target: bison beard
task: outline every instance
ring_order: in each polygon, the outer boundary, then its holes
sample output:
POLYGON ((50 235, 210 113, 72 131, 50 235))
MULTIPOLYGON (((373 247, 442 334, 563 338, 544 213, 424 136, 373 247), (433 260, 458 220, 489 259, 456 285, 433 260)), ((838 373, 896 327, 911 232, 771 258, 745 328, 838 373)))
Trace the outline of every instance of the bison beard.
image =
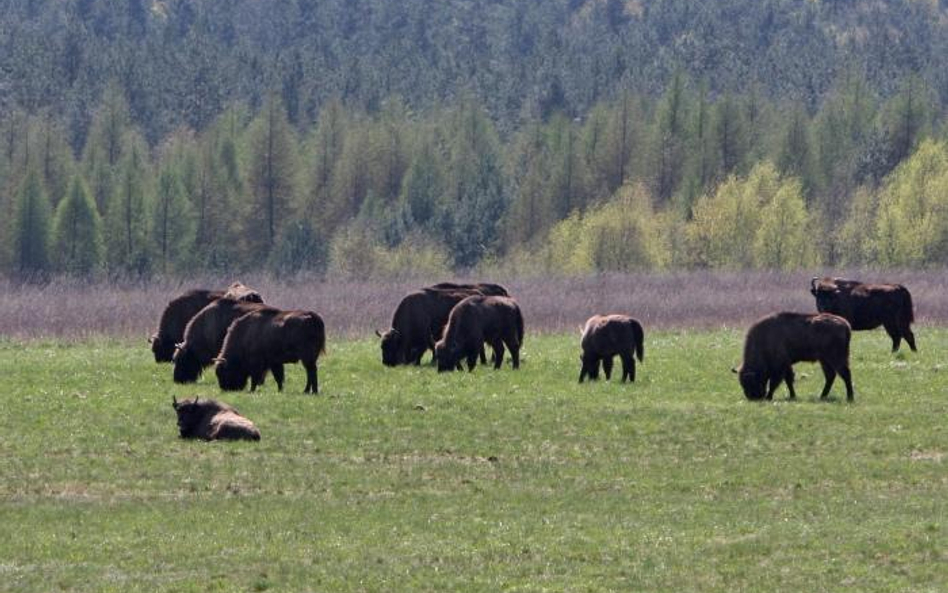
POLYGON ((225 403, 210 399, 201 400, 196 396, 193 400, 187 399, 178 402, 174 397, 172 406, 176 413, 179 432, 181 438, 198 438, 206 440, 231 439, 260 440, 260 433, 251 421, 239 414, 237 410, 225 403))
POLYGON ((435 346, 435 357, 439 372, 459 369, 462 359, 466 359, 469 372, 473 370, 484 343, 489 344, 493 350, 494 369, 499 369, 502 364, 505 346, 510 350, 514 370, 519 368, 519 352, 523 342, 524 330, 523 318, 519 307, 513 299, 508 297, 482 296, 469 296, 452 308, 443 337, 435 346))
POLYGON ((772 399, 774 392, 781 383, 786 381, 791 400, 795 398, 793 364, 800 361, 819 362, 826 379, 820 397, 825 400, 838 373, 846 385, 847 400, 853 401, 853 390, 848 360, 851 331, 848 321, 836 315, 823 314, 777 313, 759 320, 748 331, 745 341, 742 367, 733 370, 739 375, 739 382, 748 400, 772 399))
POLYGON ((910 327, 914 320, 913 304, 910 292, 904 286, 896 284, 866 284, 856 281, 839 278, 815 278, 811 280, 811 293, 815 298, 818 311, 838 315, 848 321, 854 331, 871 330, 882 325, 892 341, 892 352, 898 351, 903 337, 913 352, 917 351, 914 334, 910 327))
POLYGON ((614 356, 619 355, 623 372, 622 379, 623 383, 627 377, 631 383, 635 381, 635 356, 642 363, 644 356, 644 334, 641 324, 633 318, 623 315, 614 315, 602 316, 596 315, 587 320, 582 333, 581 345, 583 352, 581 356, 582 366, 578 382, 582 383, 587 376, 592 380, 598 379, 600 361, 608 381, 611 377, 614 356))
POLYGON ((309 311, 284 311, 268 308, 246 314, 233 322, 227 332, 215 369, 219 385, 224 391, 243 390, 250 380, 252 391, 262 384, 268 371, 272 371, 278 390, 282 391, 284 380, 284 364, 300 361, 307 372, 307 382, 303 393, 318 393, 317 359, 325 349, 325 328, 320 315, 309 311))
POLYGON ((391 328, 383 332, 376 330, 376 335, 381 338, 382 363, 387 366, 410 364, 419 365, 426 350, 433 350, 436 338, 441 335, 453 307, 468 296, 479 295, 508 296, 506 289, 500 285, 487 283, 469 284, 441 283, 407 294, 394 311, 391 328))

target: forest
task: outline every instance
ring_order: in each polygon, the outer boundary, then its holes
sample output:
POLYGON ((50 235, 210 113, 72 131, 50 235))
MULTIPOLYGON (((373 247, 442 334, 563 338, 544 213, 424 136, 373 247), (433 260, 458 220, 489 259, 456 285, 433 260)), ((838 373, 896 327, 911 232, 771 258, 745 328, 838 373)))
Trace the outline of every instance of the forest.
POLYGON ((943 264, 948 256, 948 144, 945 133, 948 73, 939 62, 948 50, 948 9, 938 1, 716 0, 698 3, 680 0, 444 1, 416 0, 234 1, 1 0, 0 17, 0 212, 0 274, 29 281, 62 274, 85 278, 132 278, 265 269, 279 275, 322 274, 367 277, 479 270, 529 275, 563 275, 689 268, 794 269, 818 266, 924 267, 943 264))

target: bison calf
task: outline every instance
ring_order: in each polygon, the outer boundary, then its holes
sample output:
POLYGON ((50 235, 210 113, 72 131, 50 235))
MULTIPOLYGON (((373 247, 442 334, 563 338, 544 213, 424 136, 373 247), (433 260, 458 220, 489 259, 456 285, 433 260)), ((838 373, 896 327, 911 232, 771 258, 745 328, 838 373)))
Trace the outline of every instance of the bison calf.
POLYGON ((241 302, 228 297, 224 297, 213 302, 196 314, 188 323, 185 329, 182 342, 177 344, 173 359, 174 366, 173 378, 176 383, 188 383, 197 381, 204 369, 211 364, 221 350, 228 328, 233 321, 250 312, 263 308, 264 305, 254 302, 241 302))
POLYGON ((899 349, 903 337, 913 352, 917 351, 914 335, 910 327, 914 320, 913 304, 910 292, 904 286, 897 284, 870 284, 839 278, 815 278, 811 279, 811 293, 815 298, 818 311, 838 315, 848 321, 853 331, 870 330, 882 326, 891 338, 893 353, 899 349))
POLYGON ((588 319, 582 331, 581 345, 582 349, 582 366, 578 382, 582 383, 587 376, 592 380, 598 379, 600 361, 607 380, 611 378, 614 356, 619 355, 623 372, 622 379, 623 383, 627 377, 631 383, 635 381, 635 356, 642 363, 644 356, 644 333, 640 322, 628 316, 615 314, 606 316, 596 315, 588 319))
POLYGON ((820 362, 825 378, 825 383, 820 398, 826 398, 838 373, 844 382, 849 402, 853 400, 853 390, 848 360, 851 331, 849 323, 841 317, 831 314, 807 314, 782 312, 770 315, 756 322, 748 331, 745 341, 742 366, 735 369, 746 398, 751 400, 770 399, 781 382, 786 381, 791 400, 795 398, 793 364, 801 361, 820 362))
POLYGON ((442 338, 435 346, 435 356, 439 372, 453 370, 459 367, 462 359, 466 359, 469 372, 475 368, 477 359, 485 342, 492 346, 493 351, 494 369, 501 368, 505 345, 510 351, 514 369, 519 368, 519 352, 524 338, 524 325, 522 315, 519 307, 514 299, 507 297, 477 295, 465 298, 452 309, 442 338))
POLYGON ((197 396, 193 400, 187 399, 178 402, 174 397, 172 405, 177 414, 177 421, 181 438, 197 438, 208 440, 228 439, 233 440, 243 439, 256 441, 260 440, 260 433, 251 421, 238 413, 238 411, 228 404, 211 399, 200 400, 197 396))
POLYGON ((303 393, 318 393, 317 362, 319 355, 325 351, 325 328, 322 318, 313 311, 282 311, 271 308, 263 308, 240 317, 230 325, 219 355, 216 359, 215 369, 220 387, 224 390, 243 390, 250 379, 252 392, 263 382, 267 372, 272 371, 278 390, 282 391, 284 380, 284 364, 300 361, 307 371, 307 382, 303 393))

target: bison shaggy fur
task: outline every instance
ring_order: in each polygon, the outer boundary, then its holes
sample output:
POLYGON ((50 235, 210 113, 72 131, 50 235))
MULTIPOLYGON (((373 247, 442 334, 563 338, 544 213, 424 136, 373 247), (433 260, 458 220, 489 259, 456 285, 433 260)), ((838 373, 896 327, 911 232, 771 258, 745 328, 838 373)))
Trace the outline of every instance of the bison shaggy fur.
POLYGON ((914 318, 913 304, 911 295, 907 288, 899 284, 868 284, 847 279, 826 277, 819 279, 814 277, 811 281, 811 293, 815 298, 818 311, 838 315, 846 319, 854 331, 869 330, 883 326, 892 341, 892 352, 898 351, 903 337, 913 352, 916 351, 915 336, 911 329, 914 318))
POLYGON ((255 302, 244 302, 225 297, 213 302, 202 309, 189 321, 185 329, 182 342, 177 344, 173 359, 174 366, 173 378, 176 383, 188 383, 197 381, 205 368, 210 365, 221 350, 228 328, 234 320, 250 312, 263 308, 262 304, 255 302))
POLYGON ((284 363, 301 362, 308 374, 304 393, 318 393, 317 359, 325 350, 326 337, 323 319, 313 311, 282 311, 267 307, 245 314, 234 321, 229 328, 216 363, 215 369, 220 389, 231 391, 245 389, 249 378, 252 392, 263 382, 267 372, 272 371, 278 390, 282 391, 284 380, 284 363))
POLYGON ((582 331, 581 345, 582 351, 581 359, 582 364, 579 380, 581 384, 587 376, 593 380, 598 379, 600 361, 607 380, 611 378, 614 356, 619 355, 623 372, 622 379, 623 383, 627 377, 631 383, 635 381, 635 356, 642 363, 644 356, 644 334, 642 326, 637 320, 625 315, 614 314, 605 316, 596 315, 588 319, 582 331))
POLYGON ((206 440, 260 440, 260 432, 250 420, 243 416, 234 408, 228 404, 211 399, 201 399, 197 397, 193 399, 185 399, 180 402, 173 398, 172 405, 177 415, 177 422, 181 438, 198 438, 206 440))
POLYGON ((810 314, 782 312, 765 317, 754 323, 748 331, 745 340, 742 366, 735 369, 746 398, 751 400, 770 399, 781 382, 786 381, 791 400, 795 398, 793 364, 801 361, 820 362, 825 378, 825 384, 820 396, 824 400, 829 393, 837 373, 845 383, 848 401, 853 401, 853 389, 849 365, 850 325, 844 318, 831 314, 810 314))
POLYGON ((225 296, 241 301, 263 303, 262 298, 258 292, 245 286, 239 282, 235 282, 225 291, 217 291, 205 289, 196 289, 190 290, 171 300, 165 308, 160 318, 158 331, 149 339, 156 362, 172 362, 177 344, 181 342, 188 322, 207 305, 225 296))
POLYGON ((434 349, 435 340, 442 334, 452 308, 468 296, 487 294, 501 296, 507 296, 507 290, 500 285, 487 283, 471 284, 439 283, 410 293, 401 300, 393 315, 391 328, 383 332, 375 331, 381 339, 382 363, 387 366, 395 366, 405 364, 420 364, 425 351, 434 349))
POLYGON ((451 310, 443 337, 435 346, 435 356, 439 372, 453 370, 460 367, 461 359, 466 359, 469 372, 473 370, 484 343, 489 344, 493 350, 494 369, 501 368, 505 347, 510 350, 512 362, 515 369, 519 368, 519 353, 524 339, 524 324, 521 311, 515 300, 509 297, 475 295, 465 298, 451 310))

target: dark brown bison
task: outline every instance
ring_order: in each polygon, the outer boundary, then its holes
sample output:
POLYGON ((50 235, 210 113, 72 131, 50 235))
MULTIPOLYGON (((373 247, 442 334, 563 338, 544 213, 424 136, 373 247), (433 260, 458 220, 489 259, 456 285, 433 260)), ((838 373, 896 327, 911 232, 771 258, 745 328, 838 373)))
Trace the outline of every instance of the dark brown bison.
POLYGON ((215 291, 204 289, 198 289, 190 290, 170 301, 164 310, 160 318, 158 331, 149 339, 156 362, 172 362, 176 345, 182 341, 185 328, 190 319, 210 303, 226 296, 242 301, 262 303, 262 298, 258 292, 245 286, 239 282, 235 282, 225 291, 215 291))
POLYGON ((232 391, 245 389, 249 378, 252 392, 263 382, 268 370, 272 371, 278 390, 282 391, 284 380, 284 364, 300 361, 308 373, 304 393, 318 393, 317 359, 325 350, 325 328, 322 318, 313 311, 282 311, 267 307, 248 313, 237 319, 230 325, 219 355, 215 360, 215 369, 220 389, 232 391))
POLYGON ((476 295, 465 298, 452 309, 442 338, 435 346, 435 357, 439 372, 460 368, 460 364, 463 359, 467 360, 468 370, 472 371, 476 365, 477 358, 485 343, 489 344, 493 350, 494 369, 501 368, 505 345, 510 351, 514 369, 519 368, 519 352, 524 338, 524 327, 523 318, 519 307, 514 299, 508 297, 476 295))
POLYGON ((238 301, 225 296, 213 302, 202 309, 187 323, 182 342, 177 344, 173 359, 174 367, 173 378, 176 383, 188 383, 197 381, 204 369, 211 364, 220 351, 229 326, 236 319, 248 313, 264 307, 265 305, 255 302, 238 301))
POLYGON ((751 400, 770 399, 781 382, 786 381, 791 400, 795 398, 793 364, 800 361, 820 362, 825 378, 825 383, 820 398, 826 398, 838 373, 844 382, 849 402, 853 400, 853 389, 848 361, 851 330, 849 323, 841 317, 831 314, 808 314, 783 312, 770 315, 756 322, 748 331, 745 341, 742 366, 736 370, 746 398, 751 400))
POLYGON ((644 334, 642 326, 637 320, 625 315, 614 314, 605 316, 596 315, 588 319, 582 331, 581 345, 582 351, 581 359, 582 364, 579 382, 583 382, 586 376, 593 380, 598 380, 600 360, 607 380, 611 378, 614 356, 618 355, 622 363, 622 382, 628 378, 631 383, 635 381, 635 356, 642 363, 644 356, 644 334))
POLYGON ((435 341, 441 334, 453 307, 467 296, 488 294, 499 296, 507 296, 507 290, 500 285, 487 283, 469 284, 439 283, 410 293, 404 297, 397 307, 393 315, 391 328, 383 332, 377 330, 375 334, 381 338, 382 362, 387 366, 395 366, 403 364, 420 364, 425 351, 434 349, 435 341))
POLYGON ((882 325, 892 340, 892 352, 898 351, 903 337, 913 352, 917 351, 914 336, 910 326, 914 321, 913 303, 910 292, 904 286, 897 284, 866 284, 856 281, 839 278, 815 278, 811 279, 811 293, 815 298, 818 311, 838 315, 846 319, 855 331, 874 329, 882 325))
POLYGON ((259 441, 260 433, 253 423, 228 404, 210 399, 196 397, 192 400, 186 399, 179 402, 174 397, 172 406, 177 414, 177 421, 181 438, 197 438, 208 440, 228 439, 237 440, 241 439, 259 441))

